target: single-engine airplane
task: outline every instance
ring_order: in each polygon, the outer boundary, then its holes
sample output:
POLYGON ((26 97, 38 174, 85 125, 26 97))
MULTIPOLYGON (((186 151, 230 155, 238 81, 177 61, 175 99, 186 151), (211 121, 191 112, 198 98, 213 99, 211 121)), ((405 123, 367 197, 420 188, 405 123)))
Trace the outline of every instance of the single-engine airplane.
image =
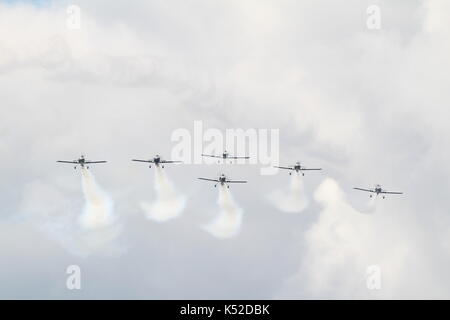
MULTIPOLYGON (((290 166, 273 166, 276 168, 290 170, 292 171, 301 172, 303 176, 305 175, 303 171, 316 170, 323 170, 320 168, 306 168, 299 163, 301 162, 296 162, 294 165, 290 166)), ((289 172, 289 175, 293 174, 291 173, 293 172, 289 172)))
POLYGON ((71 161, 59 160, 56 162, 63 163, 75 164, 74 169, 76 169, 78 164, 82 168, 84 168, 86 165, 86 169, 90 169, 89 168, 88 164, 96 164, 101 163, 105 163, 108 161, 92 161, 86 160, 84 155, 81 155, 81 157, 79 159, 71 161))
MULTIPOLYGON (((382 194, 383 199, 385 199, 385 194, 403 194, 403 192, 395 192, 383 190, 381 187, 382 186, 378 184, 372 189, 367 189, 355 187, 352 189, 373 193, 377 196, 380 194, 382 194)), ((371 193, 370 195, 371 199, 373 196, 371 193)))
POLYGON ((237 159, 249 159, 249 156, 230 156, 228 152, 225 149, 221 155, 216 155, 202 154, 203 157, 209 157, 223 159, 223 160, 230 159, 234 160, 237 159))
MULTIPOLYGON (((157 168, 161 163, 161 167, 164 168, 164 164, 171 163, 181 163, 181 161, 167 160, 163 160, 160 155, 156 155, 153 159, 146 160, 134 159, 131 160, 136 162, 153 163, 157 168)), ((149 165, 149 168, 151 168, 151 165, 149 165)))
POLYGON ((229 187, 228 183, 247 183, 247 181, 241 180, 230 180, 223 174, 221 174, 217 179, 203 178, 199 178, 197 179, 208 181, 212 181, 217 183, 213 186, 216 187, 219 182, 222 186, 226 185, 228 189, 229 187))

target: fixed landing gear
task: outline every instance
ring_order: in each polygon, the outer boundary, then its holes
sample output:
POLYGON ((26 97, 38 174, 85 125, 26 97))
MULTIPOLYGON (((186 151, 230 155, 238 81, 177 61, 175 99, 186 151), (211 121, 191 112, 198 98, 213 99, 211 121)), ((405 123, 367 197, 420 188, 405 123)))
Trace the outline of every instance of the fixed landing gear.
POLYGON ((214 185, 214 187, 217 187, 217 185, 214 185))
POLYGON ((150 168, 153 166, 149 165, 149 169, 150 168))

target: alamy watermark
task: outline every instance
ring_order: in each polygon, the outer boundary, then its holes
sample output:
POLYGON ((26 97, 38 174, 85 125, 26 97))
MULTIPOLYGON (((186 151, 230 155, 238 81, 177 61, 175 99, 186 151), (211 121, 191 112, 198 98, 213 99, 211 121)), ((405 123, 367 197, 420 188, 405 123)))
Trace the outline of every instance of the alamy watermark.
POLYGON ((366 272, 367 277, 366 279, 366 283, 367 289, 372 290, 380 290, 381 288, 381 268, 377 265, 372 265, 367 267, 366 272))
POLYGON ((79 6, 75 5, 69 5, 66 10, 67 16, 68 14, 66 21, 66 26, 68 29, 75 30, 81 29, 81 9, 79 6))
POLYGON ((260 172, 263 175, 271 175, 277 173, 279 169, 272 167, 279 164, 279 129, 227 129, 223 131, 216 128, 209 128, 205 129, 202 121, 194 121, 193 130, 183 128, 179 128, 173 131, 171 137, 171 141, 177 143, 172 147, 171 158, 179 160, 187 164, 211 164, 219 162, 233 162, 239 164, 257 164, 261 165, 260 172))
POLYGON ((71 265, 67 267, 66 272, 69 276, 67 277, 66 284, 67 289, 72 290, 81 290, 81 268, 77 265, 71 265))
POLYGON ((368 16, 366 21, 366 25, 368 29, 373 30, 377 30, 381 29, 381 10, 379 6, 377 5, 369 5, 371 6, 367 7, 366 12, 368 16))

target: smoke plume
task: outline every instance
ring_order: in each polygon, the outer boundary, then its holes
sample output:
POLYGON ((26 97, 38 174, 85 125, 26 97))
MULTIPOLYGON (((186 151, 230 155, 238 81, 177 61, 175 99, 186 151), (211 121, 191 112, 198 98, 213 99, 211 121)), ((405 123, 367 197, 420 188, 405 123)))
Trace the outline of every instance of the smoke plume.
POLYGON ((204 229, 216 237, 221 238, 229 238, 235 236, 239 232, 241 225, 243 212, 241 208, 238 207, 233 198, 229 188, 224 185, 219 185, 219 194, 218 203, 221 209, 221 211, 218 217, 208 225, 205 226, 204 229))
POLYGON ((157 194, 157 198, 154 203, 150 204, 143 202, 141 204, 142 209, 144 210, 148 219, 154 220, 160 222, 164 222, 177 217, 181 214, 185 206, 186 198, 182 195, 180 195, 174 187, 172 183, 168 178, 163 169, 156 165, 155 182, 155 189, 157 194))
POLYGON ((93 175, 87 169, 81 168, 81 180, 85 203, 81 216, 79 211, 71 209, 72 206, 67 204, 64 196, 59 189, 37 182, 31 183, 26 190, 26 203, 31 205, 25 205, 24 210, 29 213, 32 219, 43 233, 73 254, 82 256, 86 256, 93 253, 119 254, 124 250, 118 246, 116 241, 121 232, 122 227, 113 211, 113 202, 109 196, 97 183, 93 175))
POLYGON ((83 229, 96 229, 109 226, 114 223, 115 219, 113 215, 113 202, 105 192, 100 187, 97 183, 93 175, 87 169, 83 168, 81 169, 82 175, 82 187, 86 202, 84 211, 80 218, 80 223, 83 229))
POLYGON ((276 207, 280 210, 286 212, 294 213, 303 211, 308 205, 308 201, 305 194, 304 189, 303 181, 299 173, 293 173, 291 176, 291 180, 290 185, 287 190, 278 190, 273 193, 269 195, 269 199, 273 204, 276 207))
POLYGON ((121 226, 118 221, 118 219, 113 210, 114 204, 110 197, 97 183, 94 176, 88 169, 81 168, 82 178, 82 187, 86 203, 83 214, 79 217, 79 224, 80 228, 75 232, 77 241, 84 250, 91 251, 102 249, 115 249, 113 242, 118 237, 121 232, 121 226))

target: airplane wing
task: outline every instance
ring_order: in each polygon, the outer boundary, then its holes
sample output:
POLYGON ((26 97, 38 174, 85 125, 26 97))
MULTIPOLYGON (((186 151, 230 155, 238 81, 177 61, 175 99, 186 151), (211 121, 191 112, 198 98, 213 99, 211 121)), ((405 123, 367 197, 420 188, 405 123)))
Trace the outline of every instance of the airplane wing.
POLYGON ((308 170, 323 170, 320 168, 302 168, 301 170, 303 171, 308 170))
POLYGON ((208 181, 219 182, 219 180, 217 179, 201 178, 199 178, 197 179, 208 181))
POLYGON ((375 193, 375 191, 370 189, 366 189, 360 188, 354 187, 356 188, 352 188, 354 189, 362 191, 370 192, 375 193))
POLYGON ((161 160, 160 163, 181 163, 182 161, 167 160, 161 160))
POLYGON ((224 158, 222 156, 212 155, 203 154, 201 155, 207 157, 220 158, 224 158))
POLYGON ((386 191, 382 191, 379 193, 388 194, 403 194, 403 192, 394 192, 386 191))
POLYGON ((273 167, 277 168, 290 170, 294 170, 294 168, 292 167, 276 166, 273 167))
POLYGON ((77 164, 80 162, 76 161, 63 161, 59 160, 56 162, 63 163, 77 164))
POLYGON ((247 181, 239 180, 227 180, 224 182, 229 183, 247 183, 247 181))
POLYGON ((231 159, 249 159, 249 157, 247 156, 229 156, 226 158, 231 159))
POLYGON ((106 163, 108 161, 86 161, 83 163, 88 164, 102 163, 106 163))
POLYGON ((146 160, 132 159, 132 161, 141 162, 150 163, 154 163, 154 161, 152 160, 146 160))

